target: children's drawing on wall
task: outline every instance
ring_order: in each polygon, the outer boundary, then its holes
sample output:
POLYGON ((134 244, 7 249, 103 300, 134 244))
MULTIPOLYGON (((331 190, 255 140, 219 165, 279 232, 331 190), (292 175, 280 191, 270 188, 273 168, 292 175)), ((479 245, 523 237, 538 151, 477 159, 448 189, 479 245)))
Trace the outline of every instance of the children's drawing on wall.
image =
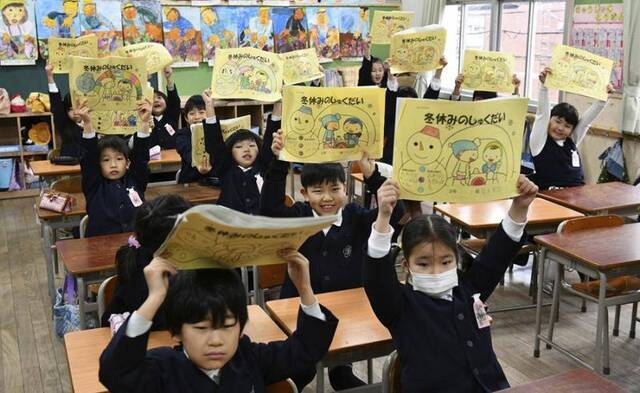
POLYGON ((49 63, 52 65, 54 73, 68 73, 70 69, 70 57, 75 56, 88 57, 93 58, 98 57, 98 44, 96 35, 92 34, 74 38, 61 38, 53 37, 49 38, 49 63))
POLYGON ((273 51, 274 44, 273 35, 273 22, 271 16, 271 8, 267 7, 240 7, 238 10, 240 27, 239 38, 239 47, 250 47, 268 51, 273 51))
POLYGON ((412 27, 414 16, 414 12, 390 11, 384 11, 376 10, 373 15, 371 31, 371 40, 372 44, 390 44, 392 35, 396 33, 412 27))
POLYGON ((509 53, 475 50, 466 49, 464 56, 464 63, 463 67, 464 77, 463 87, 472 90, 476 90, 512 93, 514 89, 512 80, 514 71, 515 61, 515 56, 509 53))
POLYGON ((203 47, 203 59, 209 61, 211 66, 215 57, 216 49, 234 48, 238 47, 238 13, 236 7, 203 7, 200 12, 201 14, 201 24, 203 47))
POLYGON ((285 145, 280 158, 291 162, 325 162, 360 159, 363 151, 368 152, 370 157, 377 158, 382 156, 385 94, 384 89, 360 88, 331 88, 287 86, 284 93, 283 104, 283 127, 285 145))
POLYGON ((101 57, 111 55, 119 48, 123 46, 122 33, 122 28, 121 5, 120 1, 114 0, 82 0, 82 6, 80 10, 80 23, 82 35, 91 34, 96 34, 98 41, 98 55, 101 57))
POLYGON ((282 55, 284 63, 284 69, 283 78, 285 85, 290 85, 315 80, 323 77, 324 73, 320 71, 320 64, 314 48, 305 49, 291 52, 282 55))
POLYGON ((164 21, 163 25, 164 33, 164 42, 165 46, 171 54, 174 60, 174 66, 178 67, 183 66, 190 66, 197 67, 202 58, 202 39, 200 29, 200 16, 199 9, 194 7, 163 7, 164 21))
POLYGON ((76 38, 80 33, 80 25, 78 15, 78 0, 39 0, 35 2, 37 33, 38 31, 38 45, 40 53, 44 58, 48 58, 48 50, 47 41, 49 37, 70 38, 76 38))
POLYGON ((212 94, 214 98, 224 99, 237 98, 245 98, 272 102, 281 99, 281 92, 283 69, 283 63, 279 55, 253 48, 238 48, 234 49, 219 49, 212 73, 212 94))
POLYGON ((72 101, 76 103, 84 103, 93 110, 92 115, 93 124, 98 133, 113 134, 130 134, 140 129, 139 121, 136 111, 137 104, 144 99, 152 101, 153 89, 147 85, 146 60, 141 57, 124 58, 120 57, 94 58, 75 57, 71 58, 71 68, 69 76, 69 85, 72 101))
POLYGON ((605 101, 607 100, 608 96, 606 87, 610 80, 614 61, 591 53, 584 50, 578 49, 563 45, 557 45, 553 51, 550 67, 552 72, 546 79, 545 86, 605 101))
POLYGON ((338 25, 340 18, 340 10, 336 8, 312 7, 308 7, 307 13, 309 32, 309 38, 310 46, 315 48, 318 56, 321 62, 329 62, 340 57, 340 38, 338 25))
POLYGON ((369 34, 369 14, 367 8, 347 8, 340 8, 339 30, 340 40, 340 49, 341 57, 348 59, 360 59, 364 54, 364 49, 367 38, 369 34))
POLYGON ((298 7, 296 8, 274 8, 272 12, 274 27, 274 36, 276 53, 284 53, 307 48, 308 29, 306 16, 304 8, 298 7))
POLYGON ((116 56, 129 57, 144 57, 146 64, 146 70, 149 75, 155 73, 163 71, 165 67, 173 63, 173 58, 164 45, 157 43, 147 42, 149 43, 142 43, 130 45, 119 48, 116 52, 116 56))
POLYGON ((31 0, 5 0, 0 3, 0 63, 3 65, 13 65, 34 64, 38 56, 37 49, 38 47, 36 39, 35 14, 33 4, 31 0))
POLYGON ((412 99, 400 99, 398 105, 399 118, 396 129, 394 159, 394 177, 400 182, 402 199, 425 200, 449 202, 475 202, 502 199, 515 195, 515 185, 520 169, 520 156, 522 145, 522 133, 528 100, 520 98, 503 98, 482 103, 437 101, 412 99))
POLYGON ((160 2, 151 0, 126 0, 122 2, 122 18, 124 42, 127 45, 145 42, 150 42, 163 43, 161 8, 160 2))
POLYGON ((431 25, 422 27, 407 29, 401 32, 393 34, 391 38, 390 55, 391 73, 418 72, 433 70, 440 67, 439 60, 444 52, 446 41, 446 29, 439 25, 431 25))

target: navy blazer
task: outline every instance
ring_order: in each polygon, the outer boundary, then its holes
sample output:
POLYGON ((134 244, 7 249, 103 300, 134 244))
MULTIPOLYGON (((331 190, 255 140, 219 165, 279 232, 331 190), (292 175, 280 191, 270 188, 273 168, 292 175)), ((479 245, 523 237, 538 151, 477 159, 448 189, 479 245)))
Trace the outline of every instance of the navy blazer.
POLYGON ((283 380, 314 366, 327 352, 334 335, 338 321, 329 310, 321 306, 327 320, 325 321, 307 315, 299 309, 296 331, 284 341, 276 341, 266 344, 254 343, 246 336, 241 336, 235 356, 220 370, 220 386, 215 383, 186 357, 181 346, 173 348, 165 347, 157 348, 147 351, 148 332, 136 338, 130 338, 125 335, 128 319, 118 331, 100 357, 100 365, 99 376, 100 382, 112 392, 191 393, 231 392, 236 393, 260 393, 265 391, 265 386, 283 380))
POLYGON ((213 174, 220 179, 221 192, 217 204, 248 214, 260 214, 260 193, 256 181, 256 175, 263 176, 274 157, 271 148, 274 133, 280 128, 280 121, 273 121, 269 115, 263 141, 253 166, 247 171, 242 170, 233 158, 231 151, 224 142, 220 125, 218 121, 209 125, 205 120, 205 148, 212 158, 213 174))
POLYGON ((180 114, 181 103, 177 88, 174 84, 174 89, 172 90, 167 89, 167 97, 166 108, 160 120, 153 118, 154 124, 153 132, 151 134, 150 146, 152 147, 158 145, 163 149, 161 150, 176 149, 176 139, 180 114), (173 136, 168 129, 170 127, 173 131, 173 136))
POLYGON ((60 135, 61 139, 60 156, 69 156, 79 158, 83 155, 84 150, 83 150, 81 141, 83 132, 83 128, 70 119, 67 112, 64 107, 60 92, 50 92, 49 95, 56 133, 60 135))
POLYGON ((379 259, 368 257, 364 265, 364 287, 372 307, 377 317, 390 331, 401 362, 401 383, 403 392, 435 392, 439 393, 476 392, 490 392, 510 387, 492 347, 490 326, 479 330, 473 309, 473 294, 480 293, 484 302, 497 286, 522 243, 512 241, 500 226, 463 277, 459 272, 459 285, 452 289, 453 301, 434 298, 413 289, 412 284, 402 284, 398 281, 393 260, 390 255, 379 259))
POLYGON ((89 218, 86 233, 87 237, 133 231, 133 219, 135 208, 129 197, 128 189, 133 188, 143 201, 149 177, 149 138, 140 138, 136 135, 134 139, 134 144, 130 156, 130 166, 123 178, 116 180, 108 180, 101 175, 100 154, 98 150, 98 137, 88 139, 82 138, 82 146, 86 152, 80 160, 82 179, 82 188, 86 201, 86 208, 89 218))
MULTIPOLYGON (((355 203, 349 203, 342 208, 342 223, 340 227, 332 225, 326 236, 322 230, 308 238, 302 245, 299 250, 310 262, 310 277, 313 290, 317 293, 321 293, 354 288, 362 286, 362 264, 363 260, 362 249, 368 239, 372 224, 377 216, 377 209, 367 209, 355 203)), ((291 207, 286 207, 284 203, 288 163, 276 159, 266 174, 262 195, 261 214, 272 217, 313 217, 313 210, 308 203, 297 202, 291 207)), ((368 189, 375 193, 385 180, 376 169, 370 178, 365 179, 368 189)), ((299 296, 287 273, 281 292, 280 297, 285 298, 299 296)), ((392 224, 396 227, 404 213, 404 207, 400 202, 394 210, 391 220, 392 224)))
MULTIPOLYGON (((181 183, 187 183, 196 182, 207 177, 214 176, 212 170, 208 173, 204 175, 199 172, 196 168, 192 166, 192 154, 191 131, 189 126, 179 129, 176 135, 176 148, 181 158, 181 167, 178 182, 181 183)), ((210 157, 211 162, 212 157, 210 157)))

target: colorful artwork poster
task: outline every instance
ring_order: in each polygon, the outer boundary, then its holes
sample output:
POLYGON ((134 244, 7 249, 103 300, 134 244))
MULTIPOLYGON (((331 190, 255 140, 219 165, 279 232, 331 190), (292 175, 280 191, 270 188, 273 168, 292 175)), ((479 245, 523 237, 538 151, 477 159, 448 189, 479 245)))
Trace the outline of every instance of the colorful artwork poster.
POLYGON ((52 65, 54 73, 68 73, 70 69, 70 56, 92 57, 93 58, 98 57, 98 43, 96 35, 91 34, 77 38, 61 38, 53 37, 49 38, 49 63, 52 65))
POLYGON ((340 57, 340 39, 339 30, 340 10, 337 8, 313 7, 307 7, 307 15, 309 31, 309 38, 310 46, 315 48, 318 56, 321 62, 330 62, 340 57))
POLYGON ((81 0, 80 17, 81 35, 94 34, 98 37, 98 55, 101 57, 111 55, 119 48, 123 46, 122 31, 121 2, 117 0, 81 0))
POLYGON ((38 56, 37 49, 38 47, 35 20, 35 12, 32 0, 24 0, 22 1, 6 1, 0 2, 0 64, 5 65, 17 65, 34 64, 38 56))
POLYGON ((375 10, 373 15, 371 31, 371 44, 390 44, 392 35, 398 32, 408 29, 412 27, 415 14, 414 12, 388 11, 375 10))
POLYGON ((200 28, 200 11, 197 7, 175 6, 167 6, 163 8, 164 21, 163 25, 164 37, 164 45, 172 56, 174 60, 174 67, 197 67, 202 59, 202 38, 200 28))
POLYGON ((364 54, 364 49, 366 44, 366 40, 369 34, 369 14, 367 9, 363 8, 356 8, 346 7, 339 9, 340 16, 339 21, 340 53, 343 59, 361 59, 364 54))
POLYGON ((308 27, 305 9, 301 7, 289 8, 273 8, 272 14, 274 27, 274 37, 276 53, 284 53, 308 48, 308 27))
POLYGON ((212 74, 212 94, 214 98, 223 99, 253 99, 261 101, 273 102, 281 99, 281 93, 283 69, 283 63, 279 55, 253 48, 238 48, 234 49, 220 49, 217 54, 212 74))
POLYGON ((516 183, 519 175, 524 123, 527 112, 528 98, 501 98, 481 102, 457 102, 438 100, 402 99, 398 100, 393 164, 394 178, 400 182, 400 199, 451 202, 480 202, 508 198, 516 195, 516 183))
POLYGON ((48 38, 52 37, 67 38, 75 38, 79 36, 81 29, 78 15, 79 11, 79 6, 77 1, 61 0, 39 0, 35 2, 38 48, 43 58, 48 58, 48 38))
POLYGON ((287 86, 284 91, 282 125, 285 144, 279 158, 290 162, 317 163, 361 159, 363 152, 367 152, 372 159, 382 157, 385 107, 385 90, 380 88, 360 87, 329 88, 317 87, 287 86))
POLYGON ((271 14, 271 8, 267 7, 237 7, 238 14, 239 32, 239 47, 250 47, 260 49, 266 51, 273 51, 274 46, 273 31, 273 22, 271 14))
POLYGON ((203 46, 203 56, 204 60, 210 61, 210 66, 215 58, 216 49, 221 49, 234 48, 238 47, 238 12, 236 7, 203 7, 200 12, 201 16, 201 26, 203 46))
POLYGON ((545 86, 593 98, 607 102, 608 96, 606 87, 610 80, 611 72, 614 61, 591 53, 581 49, 578 49, 563 45, 559 45, 554 48, 550 65, 552 73, 547 76, 545 86))
POLYGON ((251 129, 251 115, 245 115, 237 118, 220 120, 220 125, 222 133, 223 139, 225 141, 235 132, 242 129, 249 130, 251 129))
POLYGON ((446 41, 446 29, 439 25, 431 25, 422 27, 407 29, 392 36, 390 48, 391 73, 418 72, 433 70, 440 67, 439 60, 444 52, 446 41))
POLYGON ((138 102, 144 99, 153 101, 153 90, 147 83, 146 60, 141 57, 126 58, 122 57, 86 58, 72 56, 71 61, 71 68, 69 76, 69 89, 71 94, 72 102, 84 103, 93 110, 92 115, 92 122, 98 133, 107 134, 130 134, 140 129, 139 119, 136 112, 138 102))
POLYGON ((145 42, 150 42, 163 43, 162 18, 162 9, 159 1, 147 0, 124 0, 122 3, 122 19, 124 43, 128 45, 145 42))
POLYGON ((515 56, 511 53, 497 52, 465 49, 463 68, 464 78, 463 87, 472 90, 513 93, 514 88, 512 80, 513 78, 515 62, 515 56))
POLYGON ((282 55, 284 66, 283 80, 285 85, 291 85, 315 80, 323 77, 324 73, 320 71, 320 64, 316 52, 314 48, 300 50, 286 53, 282 55))
POLYGON ((148 43, 142 43, 130 45, 121 48, 116 51, 116 56, 127 57, 143 57, 146 62, 146 68, 149 75, 153 73, 162 72, 166 66, 171 65, 174 59, 164 45, 157 43, 150 42, 148 43))

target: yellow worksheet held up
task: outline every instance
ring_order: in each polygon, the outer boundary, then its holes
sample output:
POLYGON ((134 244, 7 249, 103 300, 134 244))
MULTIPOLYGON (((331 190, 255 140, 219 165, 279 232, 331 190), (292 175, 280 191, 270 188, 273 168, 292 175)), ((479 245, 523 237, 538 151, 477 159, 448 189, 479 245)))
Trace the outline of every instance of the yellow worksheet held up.
POLYGON ((392 35, 396 33, 410 28, 413 26, 414 12, 398 11, 387 11, 375 10, 373 16, 371 27, 371 44, 390 44, 392 35))
POLYGON ((405 99, 398 99, 393 163, 394 177, 401 185, 401 199, 447 202, 478 202, 502 199, 516 195, 516 183, 520 170, 523 130, 528 103, 527 98, 501 98, 476 102, 462 102, 439 100, 405 99))
POLYGON ((613 60, 596 55, 584 50, 563 45, 559 45, 554 48, 550 65, 549 66, 552 72, 546 78, 545 86, 605 101, 609 98, 606 87, 610 80, 613 64, 613 60))
POLYGON ((325 75, 320 70, 320 63, 315 48, 309 48, 307 49, 297 50, 281 54, 284 64, 283 80, 285 85, 291 85, 315 80, 323 77, 325 75))
POLYGON ((391 39, 390 54, 391 72, 395 74, 407 72, 419 72, 433 70, 440 67, 439 61, 444 52, 446 41, 446 30, 443 26, 437 25, 430 25, 424 27, 412 28, 393 34, 391 39))
POLYGON ((190 125, 191 135, 192 159, 192 167, 196 167, 200 165, 205 166, 210 163, 210 156, 206 151, 204 133, 204 128, 202 123, 197 123, 190 125))
POLYGON ((385 89, 371 87, 327 88, 319 87, 286 86, 284 90, 282 125, 284 137, 284 147, 279 158, 291 162, 316 163, 361 159, 363 152, 367 152, 372 159, 382 157, 384 126, 385 104, 385 89))
POLYGON ((217 49, 212 75, 212 97, 218 99, 250 99, 269 102, 281 100, 281 93, 283 73, 283 62, 278 54, 248 47, 243 48, 217 49))
POLYGON ((143 57, 146 61, 147 74, 151 74, 163 71, 165 67, 173 63, 173 57, 165 47, 164 45, 152 42, 145 42, 121 47, 116 51, 116 55, 124 57, 143 57))
POLYGON ((94 33, 76 38, 66 38, 50 37, 48 42, 49 48, 49 63, 52 65, 54 73, 69 73, 70 69, 70 56, 94 57, 98 57, 98 46, 97 37, 94 33))
POLYGON ((241 129, 251 130, 251 115, 245 115, 237 118, 220 120, 220 125, 222 133, 223 139, 225 141, 234 133, 241 129))
POLYGON ((514 89, 513 81, 513 77, 515 62, 515 57, 512 53, 465 49, 463 68, 464 78, 463 87, 470 90, 479 90, 484 91, 513 93, 514 89))

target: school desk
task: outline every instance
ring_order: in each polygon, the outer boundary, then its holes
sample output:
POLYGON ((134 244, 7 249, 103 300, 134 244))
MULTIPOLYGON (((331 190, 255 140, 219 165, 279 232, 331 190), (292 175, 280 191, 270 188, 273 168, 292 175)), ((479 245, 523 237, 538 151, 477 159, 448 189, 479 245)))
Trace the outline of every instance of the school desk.
MULTIPOLYGON (((86 203, 83 193, 75 193, 74 196, 76 203, 70 212, 59 213, 43 209, 39 209, 39 199, 36 204, 37 216, 42 226, 43 248, 47 265, 47 276, 50 296, 53 302, 55 298, 54 266, 57 266, 57 255, 53 246, 56 241, 56 230, 63 228, 73 228, 79 226, 81 219, 86 213, 86 203)), ((194 204, 211 203, 215 203, 219 197, 220 189, 203 186, 194 183, 192 184, 149 185, 145 193, 146 200, 150 200, 158 196, 173 193, 180 195, 187 200, 194 204)))
POLYGON ((355 193, 356 183, 361 184, 361 190, 363 197, 366 192, 366 184, 364 181, 364 177, 363 173, 351 173, 350 178, 348 184, 348 201, 353 202, 355 197, 355 193))
POLYGON ((551 392, 574 393, 582 393, 586 392, 593 393, 625 393, 625 391, 613 383, 587 369, 582 368, 575 369, 559 374, 501 391, 505 393, 546 393, 551 392))
POLYGON ((619 214, 620 215, 636 215, 640 206, 640 187, 636 187, 625 183, 617 182, 593 184, 582 186, 559 189, 547 190, 540 192, 541 197, 585 214, 590 215, 619 214))
MULTIPOLYGON (((372 384, 372 358, 388 355, 393 349, 390 333, 379 321, 373 312, 363 288, 352 289, 321 294, 317 295, 318 301, 332 312, 339 320, 337 329, 327 355, 317 364, 316 386, 316 392, 324 392, 324 368, 356 361, 368 360, 368 383, 372 384)), ((295 332, 300 298, 295 298, 270 301, 266 303, 267 312, 282 329, 289 335, 295 332)), ((380 386, 370 385, 368 388, 378 390, 380 386)))
MULTIPOLYGON (((607 307, 624 302, 640 301, 640 293, 611 297, 605 297, 607 279, 625 275, 640 274, 640 222, 616 227, 589 229, 571 233, 553 233, 534 237, 535 242, 541 245, 540 261, 551 260, 560 264, 556 277, 556 284, 561 279, 566 265, 592 278, 600 281, 599 294, 597 298, 598 306, 595 351, 592 366, 567 349, 553 341, 553 330, 551 326, 546 337, 541 336, 541 324, 542 310, 541 305, 544 270, 544 263, 538 263, 538 296, 536 314, 534 357, 540 357, 540 341, 544 341, 549 348, 553 347, 583 365, 599 373, 603 371, 608 374, 609 362, 607 307)), ((557 314, 561 290, 561 284, 554 285, 553 304, 551 312, 552 317, 557 314)))
MULTIPOLYGON (((69 371, 74 393, 99 393, 106 392, 106 388, 98 380, 99 362, 99 357, 111 338, 110 328, 100 328, 68 333, 64 338, 66 354, 68 361, 69 371)), ((261 308, 255 305, 248 305, 248 312, 249 318, 243 332, 255 342, 264 343, 286 339, 286 335, 282 331, 261 308)), ((152 332, 149 339, 148 348, 153 348, 161 346, 171 346, 175 344, 166 330, 159 332, 152 332)))

